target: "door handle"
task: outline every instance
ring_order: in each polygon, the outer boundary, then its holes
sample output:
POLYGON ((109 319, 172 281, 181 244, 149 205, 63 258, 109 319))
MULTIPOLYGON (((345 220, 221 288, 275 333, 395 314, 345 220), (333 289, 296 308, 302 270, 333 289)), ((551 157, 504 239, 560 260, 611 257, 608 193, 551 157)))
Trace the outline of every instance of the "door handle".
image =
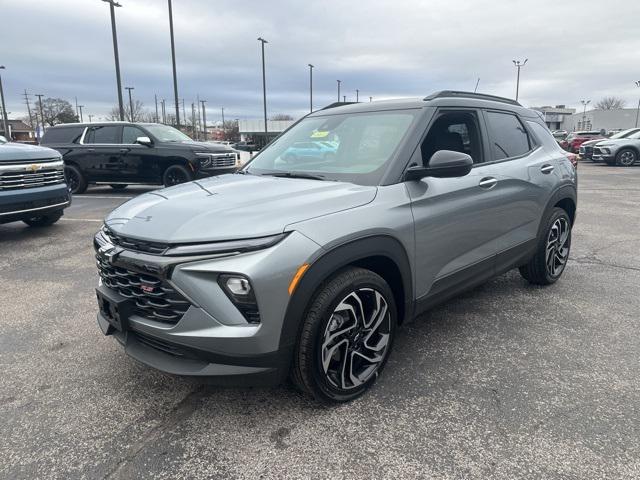
POLYGON ((122 148, 118 151, 120 151, 120 153, 126 153, 131 149, 126 148, 122 148))
POLYGON ((86 151, 91 152, 95 152, 95 149, 94 148, 90 148, 86 151))
POLYGON ((544 164, 540 169, 543 174, 547 174, 551 173, 554 169, 554 166, 553 166, 549 164, 544 164))
POLYGON ((496 178, 492 177, 485 177, 480 180, 479 185, 482 188, 486 189, 490 189, 494 187, 497 183, 498 181, 496 178))

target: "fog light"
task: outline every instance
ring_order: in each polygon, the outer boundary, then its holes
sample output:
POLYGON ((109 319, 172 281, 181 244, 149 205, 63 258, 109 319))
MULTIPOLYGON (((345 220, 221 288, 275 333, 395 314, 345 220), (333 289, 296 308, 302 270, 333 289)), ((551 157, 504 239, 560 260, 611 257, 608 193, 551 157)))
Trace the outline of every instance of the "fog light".
POLYGON ((226 286, 229 291, 234 295, 240 295, 244 296, 248 295, 251 291, 251 286, 249 282, 246 278, 240 277, 228 277, 226 280, 226 286))

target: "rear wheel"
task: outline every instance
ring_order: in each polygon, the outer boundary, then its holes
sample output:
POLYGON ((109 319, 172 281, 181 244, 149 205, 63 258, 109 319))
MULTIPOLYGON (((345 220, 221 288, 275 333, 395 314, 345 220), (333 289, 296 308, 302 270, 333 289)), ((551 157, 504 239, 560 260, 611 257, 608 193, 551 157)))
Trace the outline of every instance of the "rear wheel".
POLYGON ((127 188, 129 186, 126 184, 111 184, 110 186, 113 190, 117 191, 121 191, 127 188))
POLYGON ((57 222, 63 215, 62 211, 58 211, 46 215, 36 216, 23 220, 27 225, 34 227, 42 227, 49 226, 57 222))
POLYGON ((619 151, 616 156, 616 164, 620 166, 629 167, 635 164, 637 160, 638 156, 635 150, 627 148, 619 151))
POLYGON ((345 402, 354 399, 369 389, 381 372, 388 358, 394 339, 397 321, 397 310, 392 292, 385 280, 373 272, 360 268, 348 268, 338 273, 323 284, 316 293, 307 312, 296 349, 292 373, 293 380, 300 389, 323 402, 345 402))
POLYGON ((542 237, 539 239, 536 253, 527 265, 520 267, 519 271, 523 277, 531 283, 541 285, 548 285, 556 282, 564 271, 569 256, 571 241, 571 221, 566 211, 561 208, 555 207, 547 221, 542 237))
POLYGON ((82 173, 79 168, 74 165, 66 165, 64 170, 65 174, 65 179, 68 187, 72 194, 80 194, 86 191, 87 187, 87 181, 85 177, 82 173))
POLYGON ((192 180, 192 174, 188 169, 181 165, 173 165, 167 168, 163 176, 163 183, 165 187, 176 185, 187 182, 192 180))

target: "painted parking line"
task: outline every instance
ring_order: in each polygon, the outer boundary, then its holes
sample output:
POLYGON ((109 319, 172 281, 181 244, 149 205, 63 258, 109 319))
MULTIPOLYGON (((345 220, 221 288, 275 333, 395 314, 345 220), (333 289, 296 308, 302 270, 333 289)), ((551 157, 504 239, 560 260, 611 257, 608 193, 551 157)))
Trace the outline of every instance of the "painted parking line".
POLYGON ((101 219, 92 219, 72 218, 64 217, 59 220, 69 221, 84 222, 98 222, 102 223, 104 221, 101 219))
POLYGON ((131 199, 136 197, 134 196, 107 196, 85 195, 73 195, 73 198, 94 199, 131 199))

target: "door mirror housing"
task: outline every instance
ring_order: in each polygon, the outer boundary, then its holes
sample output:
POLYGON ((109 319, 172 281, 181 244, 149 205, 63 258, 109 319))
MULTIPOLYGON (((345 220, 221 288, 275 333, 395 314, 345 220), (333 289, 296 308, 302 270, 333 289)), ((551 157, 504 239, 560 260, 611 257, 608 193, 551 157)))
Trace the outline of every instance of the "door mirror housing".
POLYGON ((147 146, 151 146, 153 142, 152 141, 148 136, 142 136, 136 138, 136 143, 147 146))
POLYGON ((448 178, 465 176, 470 172, 473 165, 473 160, 469 155, 461 152, 446 150, 439 150, 433 154, 430 159, 427 167, 414 166, 409 168, 405 173, 404 178, 405 181, 412 181, 419 180, 425 177, 448 178))

